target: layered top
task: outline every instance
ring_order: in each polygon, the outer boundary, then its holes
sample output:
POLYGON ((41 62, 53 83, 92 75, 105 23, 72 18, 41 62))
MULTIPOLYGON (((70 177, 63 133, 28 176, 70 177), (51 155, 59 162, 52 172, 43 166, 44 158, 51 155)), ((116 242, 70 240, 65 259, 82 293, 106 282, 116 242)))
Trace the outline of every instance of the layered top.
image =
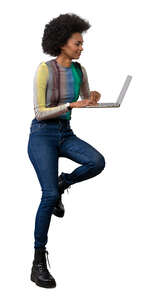
POLYGON ((35 116, 38 121, 44 120, 52 118, 57 118, 70 120, 71 118, 72 111, 68 110, 68 103, 74 102, 78 100, 79 96, 83 99, 90 99, 90 91, 87 73, 85 68, 80 64, 81 70, 75 61, 71 63, 70 67, 65 67, 58 63, 56 59, 52 59, 46 62, 41 62, 37 67, 34 77, 33 89, 34 103, 34 108, 35 116))

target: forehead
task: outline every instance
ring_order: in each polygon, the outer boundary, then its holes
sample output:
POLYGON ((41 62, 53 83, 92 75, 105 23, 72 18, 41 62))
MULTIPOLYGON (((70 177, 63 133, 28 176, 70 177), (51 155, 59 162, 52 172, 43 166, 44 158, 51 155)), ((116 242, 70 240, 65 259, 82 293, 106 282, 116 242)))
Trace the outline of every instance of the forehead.
POLYGON ((83 43, 85 41, 82 39, 76 38, 72 38, 72 41, 75 42, 83 43))
POLYGON ((72 40, 74 41, 83 43, 84 41, 82 35, 79 33, 74 33, 72 36, 72 40))

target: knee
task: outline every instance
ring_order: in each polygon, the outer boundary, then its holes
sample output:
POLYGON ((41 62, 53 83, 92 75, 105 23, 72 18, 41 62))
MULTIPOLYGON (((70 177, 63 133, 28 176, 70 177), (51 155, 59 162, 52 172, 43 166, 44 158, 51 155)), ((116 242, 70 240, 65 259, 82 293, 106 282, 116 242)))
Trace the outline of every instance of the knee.
POLYGON ((53 190, 53 191, 48 189, 44 189, 43 191, 42 189, 42 202, 45 202, 47 206, 51 206, 55 204, 59 196, 59 194, 58 190, 53 190))
POLYGON ((101 173, 104 169, 106 164, 105 161, 105 159, 103 155, 101 154, 99 155, 98 155, 96 159, 94 161, 94 168, 97 174, 101 173))

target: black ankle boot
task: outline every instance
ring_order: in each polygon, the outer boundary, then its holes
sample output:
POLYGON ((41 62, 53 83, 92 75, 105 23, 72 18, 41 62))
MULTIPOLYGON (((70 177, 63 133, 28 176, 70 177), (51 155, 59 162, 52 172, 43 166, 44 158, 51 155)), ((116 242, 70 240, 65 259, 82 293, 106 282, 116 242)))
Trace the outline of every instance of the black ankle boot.
POLYGON ((49 261, 48 258, 48 251, 44 248, 35 248, 35 252, 34 256, 33 265, 32 267, 30 279, 38 285, 38 286, 47 288, 51 288, 56 287, 56 282, 54 278, 49 272, 47 268, 47 266, 45 254, 47 254, 47 258, 49 266, 50 267, 49 261))
POLYGON ((64 206, 62 202, 62 198, 61 200, 62 196, 61 196, 63 192, 64 194, 64 190, 70 188, 71 186, 65 182, 64 181, 62 175, 64 173, 60 173, 62 174, 58 177, 58 184, 59 196, 55 206, 53 210, 53 214, 58 217, 63 217, 65 212, 64 206))

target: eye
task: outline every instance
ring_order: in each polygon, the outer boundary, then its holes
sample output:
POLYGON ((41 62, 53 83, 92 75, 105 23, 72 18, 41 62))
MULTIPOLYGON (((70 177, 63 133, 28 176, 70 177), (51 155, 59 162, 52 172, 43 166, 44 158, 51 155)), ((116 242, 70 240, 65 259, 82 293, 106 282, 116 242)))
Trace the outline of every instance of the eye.
MULTIPOLYGON (((79 44, 81 43, 76 43, 77 46, 81 45, 79 44)), ((83 46, 83 43, 80 44, 83 46)))

